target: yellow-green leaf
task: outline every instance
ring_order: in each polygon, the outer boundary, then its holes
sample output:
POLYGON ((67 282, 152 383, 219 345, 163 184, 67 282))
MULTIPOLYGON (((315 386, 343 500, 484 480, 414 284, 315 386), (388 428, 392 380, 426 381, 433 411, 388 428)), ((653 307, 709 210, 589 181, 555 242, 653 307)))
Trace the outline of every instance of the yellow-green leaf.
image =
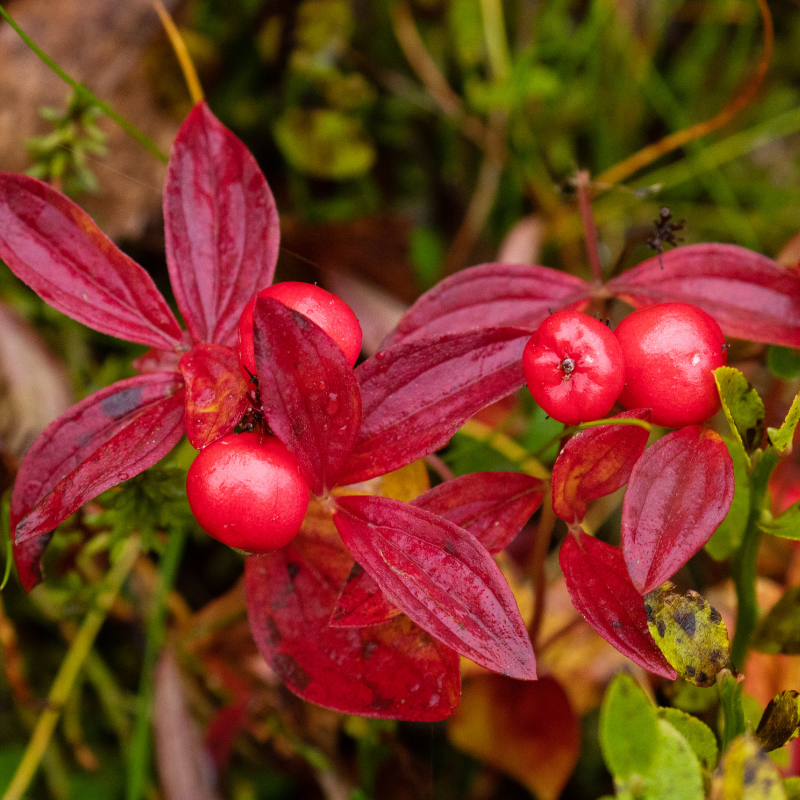
POLYGON ((685 739, 692 749, 703 768, 710 772, 716 766, 718 758, 718 749, 716 737, 710 728, 704 723, 695 717, 676 708, 659 708, 658 713, 660 717, 670 723, 685 739))
POLYGON ((626 781, 635 775, 642 776, 649 771, 655 757, 658 734, 658 719, 656 709, 645 693, 630 676, 621 673, 612 681, 605 695, 601 709, 599 738, 604 759, 609 770, 617 781, 626 781))
POLYGON ((733 435, 742 448, 749 468, 750 464, 750 454, 759 447, 763 438, 765 412, 763 403, 759 395, 739 370, 726 366, 713 370, 721 400, 723 409, 733 435))
POLYGON ((800 732, 800 710, 798 706, 798 692, 793 690, 786 690, 775 696, 769 703, 762 716, 755 733, 755 738, 763 749, 768 752, 778 749, 791 740, 797 737, 800 732))
POLYGON ((773 518, 768 515, 763 519, 758 522, 758 527, 762 530, 772 535, 782 538, 796 540, 800 539, 800 502, 794 504, 787 509, 779 516, 773 518))
POLYGON ((684 596, 672 592, 673 584, 668 582, 644 596, 649 630, 668 662, 687 680, 699 686, 709 686, 714 683, 717 673, 726 666, 729 656, 729 644, 726 627, 720 614, 698 593, 690 591, 684 596))
POLYGON ((787 453, 791 452, 792 442, 795 431, 800 420, 800 393, 797 394, 784 421, 779 429, 772 428, 768 428, 768 435, 770 440, 777 450, 782 453, 787 453))
POLYGON ((753 737, 745 734, 734 741, 724 756, 718 769, 712 777, 710 800, 786 800, 787 796, 777 767, 757 743, 753 737))
POLYGON ((702 774, 699 761, 686 739, 674 726, 660 718, 658 722, 659 740, 655 758, 649 772, 645 777, 644 792, 640 795, 643 800, 701 800, 704 796, 702 774))

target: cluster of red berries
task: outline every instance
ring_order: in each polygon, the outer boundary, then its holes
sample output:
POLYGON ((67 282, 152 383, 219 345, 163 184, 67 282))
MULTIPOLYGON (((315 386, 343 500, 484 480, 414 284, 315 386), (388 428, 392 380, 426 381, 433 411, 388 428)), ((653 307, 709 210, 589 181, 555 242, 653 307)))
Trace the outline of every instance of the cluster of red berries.
MULTIPOLYGON (((282 548, 298 533, 308 508, 310 489, 296 459, 277 438, 263 432, 245 432, 225 436, 211 443, 200 452, 190 467, 187 478, 187 494, 190 507, 201 527, 212 537, 247 554, 262 554, 282 548)), ((355 315, 348 305, 334 295, 314 285, 295 282, 285 282, 268 287, 256 296, 275 299, 305 316, 322 328, 339 346, 350 364, 354 366, 361 349, 362 331, 355 315)), ((255 296, 244 309, 239 325, 239 362, 249 378, 256 375, 253 328, 255 296)))
POLYGON ((719 324, 702 309, 687 303, 664 303, 639 309, 624 319, 614 332, 593 317, 577 311, 560 311, 549 316, 531 337, 523 353, 523 367, 528 386, 536 402, 555 420, 571 425, 605 417, 617 401, 625 408, 651 408, 653 423, 667 427, 676 428, 703 422, 719 411, 720 401, 712 371, 727 363, 727 348, 719 324))

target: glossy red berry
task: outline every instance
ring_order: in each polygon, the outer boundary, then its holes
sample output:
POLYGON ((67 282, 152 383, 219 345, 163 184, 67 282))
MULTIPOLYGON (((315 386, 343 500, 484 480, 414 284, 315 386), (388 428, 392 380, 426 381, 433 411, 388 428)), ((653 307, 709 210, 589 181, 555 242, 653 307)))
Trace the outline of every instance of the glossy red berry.
POLYGON ((690 304, 677 302, 649 306, 633 312, 618 325, 615 332, 622 348, 626 371, 626 384, 619 399, 624 408, 652 408, 652 422, 666 427, 675 428, 699 423, 711 418, 720 408, 720 400, 712 371, 726 364, 727 354, 723 335, 717 322, 703 310, 690 304))
POLYGON ((561 311, 548 316, 528 342, 523 352, 522 363, 529 389, 534 399, 552 419, 571 425, 601 418, 609 412, 621 391, 624 380, 624 367, 621 349, 615 336, 605 325, 584 313, 573 311, 561 311))
POLYGON ((309 487, 302 475, 296 459, 277 438, 255 433, 242 433, 222 437, 200 451, 190 468, 187 477, 187 494, 190 507, 201 527, 212 537, 234 548, 254 554, 262 554, 281 548, 295 536, 301 527, 309 502, 309 487))
MULTIPOLYGON (((278 301, 309 318, 326 332, 340 347, 351 366, 355 364, 361 350, 362 332, 358 319, 348 305, 338 297, 315 285, 301 282, 281 282, 273 285, 259 292, 257 297, 270 297, 278 301)), ((239 342, 238 349, 240 362, 251 374, 256 375, 253 336, 253 324, 255 297, 245 307, 239 322, 239 342)))

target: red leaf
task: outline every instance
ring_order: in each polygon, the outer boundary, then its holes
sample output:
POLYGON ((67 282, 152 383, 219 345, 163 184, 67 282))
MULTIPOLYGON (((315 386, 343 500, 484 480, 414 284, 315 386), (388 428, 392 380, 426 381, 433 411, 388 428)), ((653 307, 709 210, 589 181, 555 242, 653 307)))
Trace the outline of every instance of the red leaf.
POLYGON ((185 416, 188 438, 193 447, 199 450, 217 439, 230 433, 243 416, 249 405, 247 394, 248 384, 243 377, 236 352, 229 347, 215 344, 198 344, 181 358, 179 367, 186 385, 185 416))
POLYGON ((325 488, 332 488, 348 459, 358 436, 361 419, 361 398, 357 378, 339 346, 318 326, 303 315, 270 298, 257 298, 254 315, 254 345, 263 410, 273 432, 297 458, 313 493, 321 494, 325 488))
POLYGON ((50 531, 39 535, 21 544, 14 542, 12 548, 14 560, 21 584, 26 592, 31 591, 43 578, 41 563, 42 557, 47 546, 52 538, 54 531, 50 531))
POLYGON ((513 540, 524 525, 538 508, 546 491, 546 486, 541 480, 522 473, 510 472, 484 472, 469 474, 449 480, 430 490, 414 500, 412 504, 441 517, 468 531, 491 553, 500 552, 513 540))
MULTIPOLYGON (((84 504, 105 490, 144 471, 168 453, 184 433, 183 410, 183 381, 177 373, 156 373, 120 381, 84 399, 51 424, 36 441, 22 461, 15 484, 11 504, 11 523, 18 545, 53 529, 84 504)), ((22 570, 30 571, 29 565, 22 563, 22 570)))
POLYGON ((581 532, 569 534, 561 547, 559 560, 573 604, 586 620, 602 637, 634 662, 654 673, 675 680, 678 674, 668 663, 649 633, 643 599, 632 583, 621 550, 581 532))
POLYGON ((587 304, 592 290, 591 285, 578 278, 550 268, 530 265, 491 263, 467 268, 445 279, 420 297, 404 316, 395 331, 386 340, 384 348, 393 347, 400 343, 440 334, 462 332, 479 328, 506 326, 525 327, 531 334, 550 312, 569 306, 581 309, 587 304))
POLYGON ((235 346, 239 319, 246 303, 259 291, 272 283, 279 245, 279 222, 273 196, 256 161, 240 141, 213 116, 206 103, 197 104, 183 122, 172 147, 163 197, 167 259, 171 281, 177 302, 194 340, 235 346))
POLYGON ((706 243, 679 247, 663 254, 663 270, 656 256, 611 280, 605 288, 608 292, 629 302, 636 307, 671 301, 688 302, 700 307, 713 317, 726 335, 761 342, 767 342, 796 348, 800 346, 800 273, 795 269, 786 269, 770 259, 752 251, 733 245, 706 243))
POLYGON ((63 313, 96 330, 122 339, 172 351, 182 344, 182 332, 175 318, 147 272, 119 250, 100 230, 86 213, 74 203, 44 183, 26 176, 0 172, 0 255, 15 275, 27 284, 46 302, 63 313))
MULTIPOLYGON (((468 531, 491 553, 499 552, 507 546, 539 506, 546 490, 543 481, 521 473, 507 472, 471 473, 449 480, 418 497, 412 504, 441 517, 468 531)), ((393 618, 403 612, 386 599, 375 580, 356 562, 343 588, 331 621, 331 625, 356 626, 374 625, 393 618)))
POLYGON ((531 333, 518 328, 494 328, 437 337, 398 346, 380 353, 362 364, 356 371, 361 387, 363 406, 363 418, 359 439, 341 483, 355 483, 398 469, 444 445, 469 417, 479 410, 520 388, 524 382, 520 356, 531 333))
POLYGON ((355 562, 339 596, 331 618, 330 626, 347 627, 362 627, 380 624, 401 615, 402 611, 388 600, 370 574, 359 564, 355 562))
MULTIPOLYGON (((581 521, 585 516, 589 502, 612 493, 627 483, 634 465, 645 450, 649 434, 647 430, 637 426, 621 425, 610 425, 585 429, 571 438, 561 451, 553 467, 552 480, 552 501, 555 514, 569 524, 581 521)), ((650 409, 637 409, 621 413, 613 418, 633 418, 649 420, 651 416, 650 409)))
POLYGON ((290 545, 272 554, 246 559, 246 594, 251 631, 261 653, 288 688, 303 699, 341 712, 372 717, 427 721, 441 720, 451 715, 458 704, 461 692, 458 655, 425 633, 404 616, 380 626, 365 628, 336 628, 328 625, 340 587, 353 563, 337 538, 314 538, 301 531, 290 545))
POLYGON ((714 431, 698 426, 689 426, 669 433, 647 449, 633 468, 623 503, 622 518, 622 548, 632 581, 641 594, 647 593, 668 579, 707 542, 730 508, 734 491, 734 472, 731 457, 721 437, 714 431))
POLYGON ((423 510, 399 501, 373 496, 336 497, 337 510, 334 514, 334 521, 347 548, 376 581, 387 598, 419 625, 445 644, 488 669, 521 679, 536 678, 535 659, 527 633, 512 593, 492 558, 475 538, 454 524, 423 510))

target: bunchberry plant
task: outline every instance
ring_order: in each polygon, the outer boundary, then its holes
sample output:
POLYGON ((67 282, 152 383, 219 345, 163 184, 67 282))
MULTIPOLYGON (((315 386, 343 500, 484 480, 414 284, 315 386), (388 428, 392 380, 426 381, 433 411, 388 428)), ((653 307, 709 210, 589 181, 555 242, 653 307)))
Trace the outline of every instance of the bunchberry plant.
POLYGON ((542 323, 526 345, 522 357, 522 366, 529 389, 536 402, 555 420, 570 425, 601 418, 610 411, 622 391, 625 375, 622 351, 616 337, 605 325, 584 313, 575 311, 560 311, 550 316, 542 323))
MULTIPOLYGON (((240 514, 235 543, 224 531, 223 487, 210 481, 216 453, 229 443, 252 456, 253 436, 273 434, 299 469, 301 491, 292 490, 291 504, 298 517, 309 487, 314 505, 294 539, 296 518, 285 529, 289 545, 246 561, 247 600, 253 634, 261 652, 290 689, 310 700, 349 713, 426 720, 452 715, 460 695, 459 653, 502 674, 529 679, 536 677, 534 653, 513 596, 490 554, 504 547, 540 503, 546 489, 539 479, 513 475, 499 482, 477 474, 408 503, 368 493, 344 495, 336 487, 359 484, 398 469, 443 446, 470 415, 521 386, 521 369, 502 355, 510 341, 523 342, 518 329, 476 330, 388 348, 353 370, 356 337, 351 325, 347 352, 312 318, 261 292, 272 280, 278 249, 278 214, 264 177, 243 145, 199 102, 181 126, 172 149, 164 195, 167 260, 175 298, 188 328, 183 331, 146 272, 118 250, 77 206, 45 184, 28 177, 0 173, 0 258, 47 302, 89 326, 151 347, 135 364, 140 373, 89 396, 49 426, 22 461, 10 506, 14 556, 23 585, 29 589, 41 579, 40 556, 57 526, 89 499, 148 468, 170 451, 185 433, 200 452, 188 486, 194 508, 211 533, 252 552, 263 549, 263 526, 240 514), (253 333, 257 396, 241 371, 236 350, 239 321, 253 296, 253 333), (386 625, 363 625, 342 588, 350 577, 390 618, 386 625), (230 439, 239 422, 254 430, 230 439)), ((274 488, 268 479, 258 502, 242 480, 237 484, 264 513, 274 488)), ((232 470, 232 461, 221 456, 216 464, 232 470)))

